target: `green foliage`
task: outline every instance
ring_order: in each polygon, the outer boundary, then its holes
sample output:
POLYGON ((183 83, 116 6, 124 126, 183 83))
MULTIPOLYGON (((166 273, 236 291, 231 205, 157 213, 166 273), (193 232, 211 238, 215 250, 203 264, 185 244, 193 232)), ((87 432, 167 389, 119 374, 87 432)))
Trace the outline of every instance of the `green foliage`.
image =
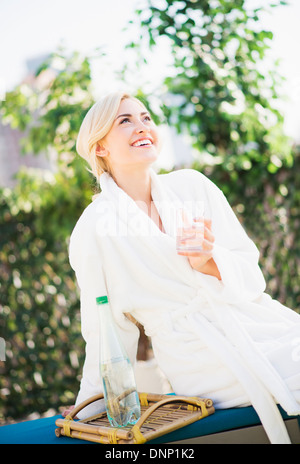
POLYGON ((252 10, 246 8, 247 1, 241 0, 233 2, 226 0, 163 1, 147 0, 145 8, 137 11, 141 28, 153 52, 158 52, 161 38, 169 38, 170 49, 173 56, 173 66, 171 74, 164 81, 167 92, 159 96, 167 120, 180 132, 189 134, 195 148, 199 150, 199 157, 204 150, 213 157, 218 157, 229 172, 235 168, 253 171, 257 177, 257 170, 266 169, 276 171, 283 162, 292 163, 291 146, 282 129, 283 118, 274 105, 282 80, 275 66, 270 73, 265 70, 264 58, 272 37, 272 33, 259 28, 259 14, 263 7, 252 10))
POLYGON ((78 388, 78 371, 83 359, 84 348, 80 334, 80 323, 78 297, 74 276, 68 262, 68 239, 70 232, 81 212, 87 203, 85 195, 81 195, 77 185, 71 185, 63 174, 43 177, 41 173, 20 172, 19 183, 13 191, 6 189, 1 191, 0 221, 1 225, 0 253, 1 257, 0 273, 1 279, 0 294, 1 308, 0 331, 6 342, 6 361, 0 364, 0 388, 1 414, 5 417, 21 417, 34 411, 43 413, 51 407, 57 408, 74 400, 74 395, 78 388))
POLYGON ((80 59, 77 53, 68 58, 55 53, 37 74, 56 71, 45 88, 23 85, 8 94, 1 108, 3 120, 18 128, 27 132, 23 140, 24 151, 47 152, 54 149, 57 155, 57 170, 55 174, 33 170, 21 171, 18 175, 18 182, 15 189, 1 189, 0 218, 1 229, 0 248, 0 300, 1 304, 0 333, 6 343, 6 361, 0 364, 0 421, 7 417, 18 418, 34 412, 42 412, 74 402, 79 385, 79 380, 84 354, 84 347, 80 329, 79 300, 74 273, 68 262, 68 242, 70 234, 82 211, 92 199, 93 181, 83 162, 75 153, 75 142, 82 118, 91 102, 89 66, 86 59, 80 59), (59 72, 54 66, 59 58, 59 72))
MULTIPOLYGON (((90 65, 88 59, 75 52, 68 56, 61 51, 52 54, 46 62, 37 70, 35 83, 22 84, 6 94, 6 99, 1 106, 1 113, 3 122, 8 123, 14 128, 27 132, 22 141, 23 152, 37 154, 48 151, 54 148, 57 155, 58 167, 65 169, 71 164, 77 162, 75 145, 79 128, 86 112, 93 103, 91 87, 90 65)), ((80 170, 75 173, 79 174, 80 170)))

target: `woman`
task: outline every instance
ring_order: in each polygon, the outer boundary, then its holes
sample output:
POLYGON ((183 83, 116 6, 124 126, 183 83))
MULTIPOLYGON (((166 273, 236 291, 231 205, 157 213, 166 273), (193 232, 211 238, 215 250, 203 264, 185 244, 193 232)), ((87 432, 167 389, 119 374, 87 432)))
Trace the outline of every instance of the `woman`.
MULTIPOLYGON (((102 391, 99 369, 99 323, 95 301, 96 297, 108 294, 114 317, 130 359, 135 362, 139 333, 137 328, 124 314, 129 313, 144 326, 147 335, 151 337, 156 360, 177 394, 208 397, 212 399, 216 408, 228 408, 253 404, 272 443, 289 443, 289 438, 276 404, 280 404, 291 415, 300 414, 300 365, 297 351, 300 338, 300 316, 264 294, 265 282, 258 264, 259 253, 241 226, 220 190, 202 174, 189 169, 158 176, 150 167, 157 159, 159 148, 159 135, 148 111, 140 101, 123 93, 114 93, 105 97, 92 107, 85 117, 78 136, 77 151, 89 164, 93 173, 100 182, 101 194, 86 208, 75 227, 70 240, 70 263, 75 271, 81 294, 82 333, 86 343, 86 357, 80 389, 76 404, 102 391), (178 207, 192 203, 203 202, 205 208, 203 251, 176 251, 176 214, 178 207)), ((82 412, 81 418, 96 412, 92 404, 82 412)))

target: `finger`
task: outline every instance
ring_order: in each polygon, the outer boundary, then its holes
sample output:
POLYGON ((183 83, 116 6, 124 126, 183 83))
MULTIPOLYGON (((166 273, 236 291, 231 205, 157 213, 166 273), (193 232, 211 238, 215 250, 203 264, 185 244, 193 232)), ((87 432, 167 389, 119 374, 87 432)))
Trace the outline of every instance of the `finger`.
POLYGON ((205 227, 204 234, 204 238, 213 243, 214 243, 215 239, 214 235, 213 234, 210 229, 206 228, 205 227))
POLYGON ((202 216, 196 216, 198 217, 194 217, 193 220, 195 222, 200 222, 205 223, 206 219, 202 216))
POLYGON ((212 242, 208 240, 204 239, 202 245, 203 251, 212 251, 213 249, 213 242, 212 242))
POLYGON ((212 258, 212 252, 202 253, 200 257, 196 252, 192 252, 186 253, 182 252, 178 252, 179 255, 184 257, 190 260, 199 260, 199 264, 200 262, 202 266, 212 258))
POLYGON ((199 217, 195 217, 194 220, 196 222, 204 222, 204 225, 210 229, 211 229, 212 222, 211 219, 202 217, 201 216, 199 217))
MULTIPOLYGON (((197 243, 197 247, 199 247, 199 250, 196 250, 196 252, 201 254, 201 252, 211 250, 213 249, 213 245, 215 240, 213 235, 208 230, 204 237, 198 240, 197 243)), ((191 238, 188 234, 186 237, 182 236, 179 241, 181 245, 188 245, 190 242, 191 238)), ((194 239, 194 245, 196 245, 196 241, 194 239)), ((190 250, 186 250, 184 251, 188 251, 190 250)))
POLYGON ((62 412, 62 416, 65 417, 69 414, 71 413, 75 406, 73 405, 71 406, 67 409, 62 412))
POLYGON ((198 251, 196 250, 178 250, 177 253, 179 255, 191 257, 198 257, 198 258, 202 257, 206 259, 210 258, 212 257, 212 253, 213 247, 207 247, 207 249, 203 249, 198 251))
MULTIPOLYGON (((212 250, 215 239, 213 235, 210 231, 206 231, 203 237, 199 237, 197 241, 197 245, 200 249, 203 248, 209 248, 209 244, 212 250)), ((180 237, 180 243, 183 245, 189 244, 191 240, 191 236, 188 232, 186 234, 180 237)), ((194 245, 196 242, 196 240, 193 240, 194 245)))
POLYGON ((207 227, 210 231, 212 228, 212 223, 211 219, 205 219, 204 224, 205 222, 205 227, 207 227))

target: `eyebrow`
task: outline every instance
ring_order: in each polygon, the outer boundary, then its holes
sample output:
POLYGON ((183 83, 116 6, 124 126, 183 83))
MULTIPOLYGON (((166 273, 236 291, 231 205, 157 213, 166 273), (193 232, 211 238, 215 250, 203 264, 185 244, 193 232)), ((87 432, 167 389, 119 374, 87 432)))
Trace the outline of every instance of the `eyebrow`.
MULTIPOLYGON (((126 113, 125 114, 121 114, 117 116, 115 120, 116 120, 121 117, 132 117, 132 114, 126 113)), ((141 112, 140 115, 141 116, 148 114, 151 114, 147 111, 145 112, 141 112)))

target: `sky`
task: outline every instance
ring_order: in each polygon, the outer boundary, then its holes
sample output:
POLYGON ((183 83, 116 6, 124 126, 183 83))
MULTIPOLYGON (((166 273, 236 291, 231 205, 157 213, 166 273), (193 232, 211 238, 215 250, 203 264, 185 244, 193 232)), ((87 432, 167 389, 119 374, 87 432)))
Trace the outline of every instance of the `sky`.
MULTIPOLYGON (((123 29, 134 16, 134 10, 143 4, 143 0, 0 0, 0 17, 1 21, 0 36, 0 97, 20 82, 26 74, 26 61, 55 51, 60 44, 64 45, 67 49, 80 51, 84 53, 92 53, 96 47, 103 46, 109 57, 105 68, 98 71, 98 86, 106 91, 112 90, 111 73, 112 67, 121 65, 121 61, 124 55, 124 45, 127 41, 129 35, 123 29)), ((300 64, 299 55, 300 33, 300 0, 289 0, 290 6, 274 8, 272 15, 265 15, 261 22, 263 27, 272 31, 274 35, 269 57, 281 59, 280 73, 287 79, 283 91, 287 94, 289 101, 280 101, 280 109, 285 113, 287 134, 300 141, 300 118, 298 109, 300 102, 300 64)), ((159 82, 170 58, 166 50, 160 49, 160 53, 155 55, 154 64, 151 68, 151 80, 159 82)), ((264 0, 247 0, 258 5, 264 0)), ((130 34, 134 34, 133 28, 130 34)))

